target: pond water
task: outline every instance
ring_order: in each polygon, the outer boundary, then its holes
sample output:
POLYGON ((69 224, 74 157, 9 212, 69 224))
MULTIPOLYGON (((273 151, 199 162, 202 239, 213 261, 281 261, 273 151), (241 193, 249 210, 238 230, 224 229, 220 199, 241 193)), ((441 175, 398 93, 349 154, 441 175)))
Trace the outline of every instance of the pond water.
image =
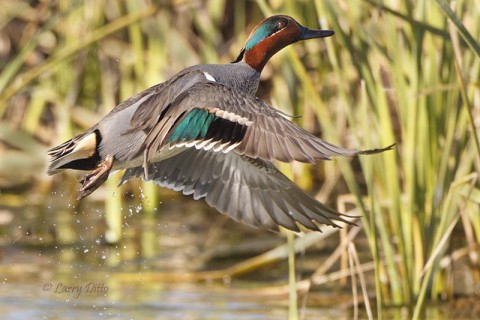
MULTIPOLYGON (((163 212, 146 218, 136 204, 123 210, 122 241, 116 244, 107 244, 104 235, 107 229, 103 210, 99 205, 88 203, 81 208, 74 208, 68 204, 50 204, 43 208, 27 205, 21 208, 1 211, 12 221, 2 227, 2 245, 0 253, 0 319, 196 319, 286 319, 288 314, 288 297, 284 292, 280 294, 268 289, 273 284, 282 285, 286 284, 287 264, 283 262, 263 268, 252 274, 236 279, 226 277, 224 281, 160 281, 138 277, 141 272, 161 272, 165 275, 204 270, 220 269, 285 243, 284 236, 262 230, 255 230, 236 223, 208 209, 201 202, 187 201, 172 201, 162 207, 163 212), (129 274, 135 275, 135 279, 129 279, 129 274), (211 218, 218 220, 212 224, 211 218)), ((349 308, 321 308, 309 307, 303 309, 303 315, 310 319, 320 319, 349 318, 349 308)))
MULTIPOLYGON (((284 305, 279 305, 274 301, 258 296, 232 293, 228 288, 201 284, 192 285, 188 284, 165 285, 156 283, 147 283, 123 284, 108 280, 108 275, 100 273, 95 277, 60 278, 56 277, 47 280, 9 281, 4 281, 0 288, 1 295, 0 304, 2 319, 167 319, 287 319, 287 311, 284 305)), ((324 319, 343 318, 348 319, 346 311, 312 309, 307 310, 307 317, 311 319, 324 319)))
MULTIPOLYGON (((107 244, 104 236, 107 229, 103 208, 98 204, 90 203, 74 208, 68 204, 50 204, 43 207, 35 205, 14 209, 0 209, 0 220, 9 222, 1 224, 0 269, 0 319, 244 319, 288 319, 288 294, 285 288, 288 272, 288 264, 285 260, 259 268, 243 276, 213 280, 189 281, 175 276, 202 270, 218 270, 234 265, 285 243, 284 236, 267 231, 251 229, 230 220, 210 209, 202 203, 183 199, 166 201, 153 216, 145 215, 136 201, 122 209, 122 240, 116 244, 107 244)), ((353 315, 351 289, 335 282, 312 289, 300 302, 302 319, 351 319, 353 315)), ((338 242, 338 234, 297 256, 297 277, 303 280, 318 267, 335 248, 338 242)), ((386 318, 409 319, 408 309, 388 309, 386 318)), ((428 319, 443 319, 445 315, 444 305, 429 308, 428 319)), ((356 239, 357 246, 366 246, 365 239, 356 239)), ((360 306, 360 318, 366 318, 364 307, 360 306)), ((371 282, 371 274, 366 277, 371 282)))

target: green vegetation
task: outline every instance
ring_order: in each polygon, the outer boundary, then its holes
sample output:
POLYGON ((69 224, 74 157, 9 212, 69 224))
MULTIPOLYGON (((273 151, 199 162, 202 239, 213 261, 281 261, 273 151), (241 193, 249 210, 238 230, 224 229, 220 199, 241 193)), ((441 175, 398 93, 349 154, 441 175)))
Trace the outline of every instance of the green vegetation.
MULTIPOLYGON (((467 276, 479 284, 480 200, 480 143, 480 43, 480 13, 478 1, 381 1, 365 0, 343 1, 299 1, 287 0, 250 2, 217 0, 204 2, 163 1, 149 7, 150 1, 50 1, 40 1, 34 6, 28 1, 0 0, 3 10, 0 20, 0 204, 19 208, 25 196, 41 206, 53 190, 62 190, 73 198, 75 181, 68 174, 51 179, 41 173, 47 160, 44 151, 92 125, 123 99, 169 77, 179 70, 196 63, 225 63, 234 59, 252 27, 265 16, 275 13, 289 14, 306 26, 334 29, 335 37, 295 45, 274 57, 267 66, 260 94, 287 113, 304 116, 295 120, 299 125, 333 143, 359 149, 382 147, 396 143, 395 151, 372 156, 323 162, 314 167, 296 164, 289 169, 299 184, 306 189, 322 184, 318 197, 335 206, 334 199, 341 195, 353 195, 356 210, 351 213, 362 216, 361 224, 368 239, 375 272, 375 285, 378 317, 382 316, 382 306, 412 305, 412 316, 420 318, 425 301, 452 298, 452 267, 458 259, 467 259, 472 273, 467 276)), ((112 222, 111 239, 116 242, 121 234, 118 213, 123 198, 107 196, 106 215, 112 222)), ((147 195, 143 210, 152 213, 162 191, 146 183, 142 188, 147 195)), ((121 194, 135 183, 116 189, 116 180, 108 183, 108 193, 121 194)), ((356 258, 354 245, 345 245, 353 265, 356 258)))

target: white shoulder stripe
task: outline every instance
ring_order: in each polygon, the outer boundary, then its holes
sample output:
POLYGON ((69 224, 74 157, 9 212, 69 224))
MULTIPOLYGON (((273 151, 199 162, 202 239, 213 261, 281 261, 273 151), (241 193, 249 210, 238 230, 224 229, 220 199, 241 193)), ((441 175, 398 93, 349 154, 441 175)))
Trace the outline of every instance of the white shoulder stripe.
POLYGON ((215 78, 210 74, 207 72, 203 72, 205 76, 206 79, 210 81, 216 82, 215 78))

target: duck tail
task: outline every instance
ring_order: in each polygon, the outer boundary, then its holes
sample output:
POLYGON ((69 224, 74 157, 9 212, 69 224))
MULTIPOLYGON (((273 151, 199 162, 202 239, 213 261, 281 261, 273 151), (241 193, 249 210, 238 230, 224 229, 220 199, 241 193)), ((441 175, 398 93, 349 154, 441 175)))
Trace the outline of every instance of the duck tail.
POLYGON ((47 173, 47 174, 52 175, 56 174, 66 169, 87 170, 92 170, 96 168, 100 160, 97 148, 101 139, 100 133, 96 130, 94 131, 88 131, 77 136, 49 150, 47 153, 51 158, 47 173))

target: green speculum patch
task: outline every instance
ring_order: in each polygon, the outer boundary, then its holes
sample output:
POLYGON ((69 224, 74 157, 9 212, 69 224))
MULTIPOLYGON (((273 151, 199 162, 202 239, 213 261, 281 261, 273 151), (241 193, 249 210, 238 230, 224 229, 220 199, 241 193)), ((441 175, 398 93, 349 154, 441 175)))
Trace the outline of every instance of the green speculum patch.
POLYGON ((231 121, 217 116, 207 110, 195 108, 188 113, 178 124, 168 139, 168 143, 178 143, 199 140, 211 140, 212 143, 220 141, 223 144, 229 145, 241 142, 246 133, 247 127, 235 121, 231 121))
POLYGON ((169 143, 176 142, 191 141, 193 140, 205 138, 205 137, 212 122, 218 117, 211 113, 207 110, 195 108, 187 114, 185 118, 181 121, 172 133, 168 140, 169 143))

